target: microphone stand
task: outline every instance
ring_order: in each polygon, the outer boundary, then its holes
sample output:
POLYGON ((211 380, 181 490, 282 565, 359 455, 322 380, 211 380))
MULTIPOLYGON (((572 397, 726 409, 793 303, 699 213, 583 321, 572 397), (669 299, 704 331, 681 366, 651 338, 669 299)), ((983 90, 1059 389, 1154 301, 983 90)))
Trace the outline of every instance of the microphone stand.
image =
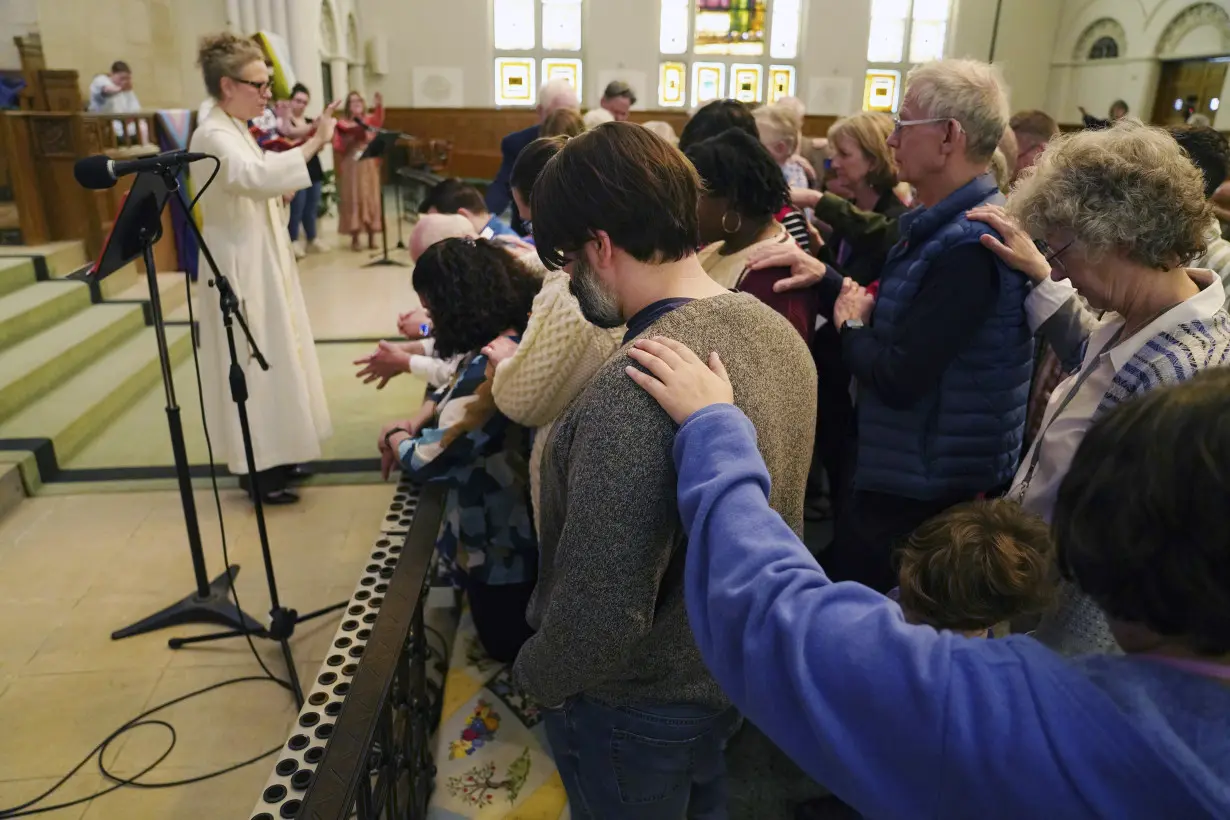
POLYGON ((177 204, 184 212, 213 278, 209 285, 218 290, 220 308, 226 333, 230 363, 228 379, 232 399, 237 407, 256 518, 260 544, 270 599, 270 626, 259 631, 245 628, 169 640, 169 645, 173 650, 188 645, 247 635, 274 640, 280 645, 297 705, 302 709, 304 698, 289 641, 297 624, 316 618, 345 607, 348 602, 344 601, 303 615, 283 606, 280 601, 271 552, 247 408, 248 391, 245 372, 239 361, 233 325, 238 323, 253 358, 262 370, 268 370, 269 366, 254 339, 239 307, 239 300, 228 280, 220 271, 196 222, 183 199, 183 193, 176 182, 174 190, 177 204))

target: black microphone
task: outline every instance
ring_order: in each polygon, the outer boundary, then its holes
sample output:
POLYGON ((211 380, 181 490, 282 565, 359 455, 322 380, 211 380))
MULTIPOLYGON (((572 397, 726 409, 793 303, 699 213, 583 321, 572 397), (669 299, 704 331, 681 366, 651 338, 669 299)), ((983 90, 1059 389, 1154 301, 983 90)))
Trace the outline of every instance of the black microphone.
POLYGON ((153 156, 130 160, 114 160, 104 155, 96 155, 84 158, 76 162, 74 168, 74 175, 77 182, 86 189, 104 189, 113 187, 120 176, 149 171, 160 172, 211 157, 209 154, 180 151, 170 151, 153 156))

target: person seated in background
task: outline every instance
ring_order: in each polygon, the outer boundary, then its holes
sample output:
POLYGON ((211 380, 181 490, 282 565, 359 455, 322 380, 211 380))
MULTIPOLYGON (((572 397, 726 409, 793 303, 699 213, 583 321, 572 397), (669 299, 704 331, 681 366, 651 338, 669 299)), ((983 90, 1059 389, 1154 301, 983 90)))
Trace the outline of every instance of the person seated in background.
POLYGON ((437 549, 456 572, 455 581, 465 590, 478 637, 490 658, 510 663, 531 633, 524 616, 537 575, 538 549, 527 505, 529 432, 500 413, 492 398, 487 359, 480 350, 494 335, 523 333, 540 281, 522 268, 510 254, 484 239, 447 239, 430 246, 413 268, 413 285, 421 301, 435 319, 436 352, 443 357, 463 355, 456 373, 445 387, 432 394, 413 417, 384 426, 377 441, 385 477, 396 464, 413 481, 446 484, 448 491, 437 549))
POLYGON ((722 134, 691 146, 686 154, 701 178, 704 187, 697 206, 702 248, 696 259, 713 280, 725 288, 752 294, 784 316, 806 341, 811 342, 819 309, 819 291, 815 288, 775 292, 775 282, 790 276, 789 267, 748 270, 747 259, 760 247, 794 243, 786 228, 774 217, 789 200, 789 191, 777 161, 763 145, 744 131, 732 128, 722 134))
MULTIPOLYGON (((1230 144, 1225 136, 1211 127, 1202 126, 1189 125, 1175 126, 1168 129, 1202 175, 1205 183, 1205 196, 1212 203, 1215 193, 1230 172, 1230 144)), ((1230 242, 1223 238, 1220 222, 1215 214, 1211 219, 1206 235, 1208 246, 1205 252, 1191 263, 1191 267, 1209 269, 1218 275, 1227 291, 1230 292, 1230 242)), ((1226 305, 1230 309, 1230 294, 1226 305)))
POLYGON ((133 89, 131 69, 126 62, 116 60, 111 66, 109 73, 96 75, 90 83, 88 94, 88 111, 92 113, 117 114, 138 112, 142 109, 139 100, 133 89))
MULTIPOLYGON (((545 710, 545 725, 552 752, 571 805, 608 820, 723 815, 726 798, 724 749, 741 721, 703 667, 688 628, 679 581, 686 549, 673 494, 675 475, 670 456, 674 424, 623 372, 631 360, 617 352, 557 419, 546 446, 541 487, 539 584, 530 607, 530 624, 538 630, 521 649, 513 677, 545 710)), ((815 373, 805 344, 785 320, 750 295, 730 292, 708 278, 695 257, 700 179, 681 153, 636 124, 611 122, 566 143, 546 167, 531 193, 538 254, 549 268, 567 268, 582 314, 593 324, 610 329, 626 323, 625 346, 643 333, 670 333, 701 349, 723 348, 743 407, 757 424, 761 445, 773 473, 773 504, 801 533, 803 493, 814 423, 815 373)))
POLYGON ((673 146, 678 146, 679 142, 679 138, 674 129, 668 122, 658 120, 643 122, 642 126, 673 146))
POLYGON ((834 583, 766 499, 773 483, 757 448, 757 430, 736 407, 721 358, 712 353, 707 367, 685 344, 643 339, 632 356, 649 373, 628 372, 680 425, 673 449, 680 515, 688 538, 684 574, 688 619, 707 666, 740 711, 836 796, 866 817, 987 817, 1028 820, 1039 817, 1222 818, 1230 815, 1230 532, 1224 522, 1230 503, 1230 427, 1224 418, 1230 371, 1217 369, 1115 408, 1086 434, 1060 490, 1053 529, 1058 568, 1107 613, 1123 655, 1064 658, 1023 634, 987 641, 907 623, 898 604, 859 584, 834 583))
POLYGON ((575 137, 584 132, 586 128, 582 115, 576 109, 566 108, 557 110, 545 119, 540 130, 540 136, 545 137, 560 136, 575 137))
POLYGON ((598 108, 587 112, 582 118, 584 130, 590 130, 598 126, 607 122, 617 121, 610 111, 604 108, 598 108))
POLYGON ((837 510, 833 540, 824 561, 835 580, 856 580, 884 593, 897 583, 891 557, 894 544, 926 520, 953 505, 1005 487, 1014 474, 1020 455, 1033 354, 1032 338, 1024 307, 1029 282, 979 243, 992 227, 967 219, 966 212, 977 205, 1005 201, 987 167, 1010 117, 999 68, 972 60, 944 60, 921 65, 911 71, 896 128, 889 140, 901 177, 914 185, 924 206, 900 218, 903 240, 889 257, 874 295, 847 279, 833 309, 845 363, 858 384, 853 477, 837 510))
MULTIPOLYGON (((373 352, 353 362, 361 367, 355 375, 367 384, 378 381, 377 389, 383 389, 391 379, 406 372, 424 379, 430 388, 437 389, 449 382, 465 354, 459 353, 447 358, 435 356, 435 340, 431 336, 431 318, 429 313, 420 308, 399 316, 398 329, 408 341, 396 342, 381 340, 373 352)), ((423 214, 415 225, 409 237, 409 251, 412 262, 416 262, 432 245, 450 238, 479 238, 470 220, 458 214, 423 214)))
POLYGON ((1024 512, 1018 504, 1002 499, 973 501, 952 508, 919 526, 904 542, 898 553, 898 588, 894 591, 907 623, 928 625, 938 630, 949 630, 971 637, 993 637, 992 629, 1015 618, 1040 612, 1049 599, 1053 549, 1047 522, 1024 512))
MULTIPOLYGON (((606 330, 588 322, 570 288, 571 276, 563 269, 545 272, 542 287, 534 300, 528 325, 518 344, 505 335, 493 340, 482 351, 495 368, 491 388, 497 407, 513 421, 535 429, 529 469, 533 513, 537 523, 541 502, 541 468, 545 449, 554 421, 577 396, 617 348, 625 330, 621 327, 606 330)), ((521 216, 527 225, 532 221, 532 191, 548 162, 564 147, 567 137, 537 139, 522 152, 511 174, 511 188, 521 216)))
MULTIPOLYGON (((553 112, 560 109, 579 109, 579 104, 576 91, 570 82, 561 78, 556 78, 545 83, 539 91, 536 112, 539 120, 537 124, 509 134, 502 139, 500 147, 502 157, 500 166, 495 178, 487 189, 485 199, 489 212, 501 217, 512 203, 512 194, 509 183, 512 169, 521 151, 529 144, 540 137, 542 125, 553 112)), ((522 223, 515 210, 510 221, 513 228, 523 236, 529 232, 522 223)))
POLYGON ((1093 116, 1082 106, 1078 106, 1085 128, 1095 130, 1108 128, 1115 123, 1127 117, 1129 113, 1129 106, 1124 100, 1117 100, 1110 105, 1108 120, 1093 116))
POLYGON ((476 188, 457 178, 447 178, 436 184, 428 193, 420 205, 419 211, 423 214, 436 214, 459 215, 465 218, 473 228, 476 236, 488 239, 503 237, 515 237, 519 235, 504 220, 489 211, 482 196, 476 188))
POLYGON ((1026 170, 1033 167, 1041 153, 1046 150, 1050 142, 1060 135, 1060 130, 1054 118, 1044 112, 1036 110, 1028 110, 1014 114, 1010 120, 1009 126, 1017 141, 1017 151, 1013 175, 1013 183, 1026 170))
POLYGON ((612 116, 613 120, 619 122, 628 121, 630 110, 636 103, 637 99, 631 87, 623 81, 616 80, 608 83, 600 102, 601 109, 608 111, 612 116))

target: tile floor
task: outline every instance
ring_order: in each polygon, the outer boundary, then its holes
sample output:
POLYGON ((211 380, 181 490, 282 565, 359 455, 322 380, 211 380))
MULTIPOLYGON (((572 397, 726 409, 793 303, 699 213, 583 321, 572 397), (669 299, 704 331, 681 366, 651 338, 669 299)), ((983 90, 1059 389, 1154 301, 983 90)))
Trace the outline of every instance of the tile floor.
MULTIPOLYGON (((0 620, 5 638, 0 644, 0 722, 8 739, 0 743, 0 809, 25 801, 51 785, 120 724, 153 705, 222 680, 261 674, 245 643, 238 640, 173 651, 166 647, 167 637, 209 631, 205 626, 168 630, 113 642, 108 633, 165 606, 192 589, 192 575, 177 494, 164 492, 30 498, 0 524, 0 620)), ((350 596, 393 490, 392 485, 307 488, 299 506, 269 510, 271 544, 283 603, 304 612, 350 596)), ((296 711, 288 693, 269 682, 248 682, 228 687, 176 706, 157 716, 172 721, 180 737, 169 758, 144 779, 156 782, 192 777, 249 758, 284 741, 296 711)), ((47 813, 48 819, 241 818, 252 808, 272 764, 272 758, 203 784, 171 789, 124 789, 82 805, 47 813)), ((240 493, 228 490, 222 499, 231 559, 243 568, 236 585, 246 612, 264 621, 268 603, 252 511, 240 493)), ((134 775, 162 754, 168 742, 164 728, 140 727, 113 743, 106 763, 120 775, 134 775)), ((308 680, 322 661, 338 620, 334 615, 300 626, 291 642, 300 674, 308 680)), ((208 568, 215 574, 223 568, 216 515, 210 495, 197 493, 208 568)), ((92 761, 55 798, 60 803, 98 791, 105 785, 92 761)), ((279 647, 270 643, 257 648, 275 673, 283 672, 279 647)))
MULTIPOLYGON (((55 494, 26 500, 0 524, 0 723, 6 729, 0 745, 0 810, 27 801, 49 787, 122 723, 155 704, 222 680, 261 674, 245 643, 237 640, 174 651, 166 648, 167 637, 213 631, 205 626, 166 630, 113 643, 108 634, 190 593, 193 582, 178 494, 171 492, 113 492, 82 495, 55 494)), ((299 506, 268 510, 271 544, 283 604, 303 612, 349 598, 393 491, 392 484, 306 487, 299 506)), ((153 783, 189 778, 250 758, 285 741, 296 710, 288 693, 271 683, 247 681, 170 708, 157 716, 175 724, 179 742, 165 761, 143 779, 153 783)), ((396 314, 417 305, 407 267, 362 268, 369 255, 340 250, 303 261, 301 277, 317 340, 370 339, 395 335, 396 314)), ((246 819, 276 757, 213 780, 172 789, 122 789, 88 802, 42 814, 51 820, 246 819)), ((395 383, 382 393, 357 384, 350 362, 371 344, 321 344, 320 350, 337 432, 326 458, 364 457, 378 420, 412 412, 422 394, 421 385, 395 383)), ((239 491, 222 492, 231 562, 243 566, 236 586, 246 612, 264 622, 269 606, 252 509, 239 491)), ((80 467, 116 464, 116 452, 125 451, 126 464, 162 463, 163 436, 145 436, 150 424, 162 425, 161 388, 151 402, 138 403, 112 427, 117 434, 82 453, 80 467)), ((166 729, 145 725, 117 739, 107 752, 106 763, 120 776, 134 776, 166 751, 166 729)), ((309 681, 323 659, 338 621, 336 615, 300 626, 291 642, 300 676, 309 681)), ((223 570, 217 515, 211 494, 199 490, 196 497, 208 568, 213 575, 223 570)), ((102 790, 110 785, 90 761, 49 802, 68 802, 102 790)), ((202 453, 190 363, 176 372, 187 426, 202 453)), ((279 647, 268 643, 257 648, 274 673, 284 674, 279 647)))

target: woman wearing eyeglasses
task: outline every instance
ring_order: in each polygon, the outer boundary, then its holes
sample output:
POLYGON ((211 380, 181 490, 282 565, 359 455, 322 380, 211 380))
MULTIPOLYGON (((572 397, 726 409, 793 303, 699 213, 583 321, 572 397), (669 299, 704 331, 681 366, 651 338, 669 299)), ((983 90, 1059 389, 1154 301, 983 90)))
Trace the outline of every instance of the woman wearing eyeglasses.
MULTIPOLYGON (((1052 392, 1039 433, 1023 459, 1008 494, 1038 516, 1051 520, 1058 489, 1087 430, 1119 403, 1157 388, 1186 381, 1201 370, 1230 363, 1230 319, 1224 310, 1225 294, 1221 280, 1210 271, 1186 268, 1186 264, 1203 253, 1211 214, 1202 177, 1169 133, 1126 120, 1105 131, 1088 131, 1057 140, 1041 155, 1033 174, 1020 181, 1004 209, 989 205, 970 211, 969 218, 990 224, 1005 238, 983 237, 983 244, 1035 283, 1025 305, 1031 328, 1047 338, 1071 375, 1052 392)), ((1068 588, 1057 611, 1045 618, 1036 635, 1055 649, 1069 654, 1112 649, 1114 642, 1097 607, 1068 588)))
MULTIPOLYGON (((297 465, 320 458, 320 441, 332 433, 311 329, 280 201, 283 194, 310 186, 308 163, 333 138, 333 105, 316 120, 316 131, 300 146, 280 153, 261 151, 246 124, 265 110, 270 98, 270 74, 262 52, 254 42, 227 33, 205 38, 198 53, 205 84, 216 104, 191 137, 190 151, 212 154, 221 161, 216 179, 202 192, 199 204, 203 235, 217 264, 237 295, 241 312, 270 367, 266 372, 255 364, 241 334, 237 344, 249 391, 248 406, 258 476, 250 480, 236 410, 228 385, 229 354, 216 288, 201 288, 200 328, 201 364, 206 419, 216 447, 250 493, 259 492, 267 505, 293 503, 298 497, 287 490, 288 482, 302 475, 297 465)), ((214 169, 210 163, 197 163, 192 170, 196 190, 200 191, 214 169)))

